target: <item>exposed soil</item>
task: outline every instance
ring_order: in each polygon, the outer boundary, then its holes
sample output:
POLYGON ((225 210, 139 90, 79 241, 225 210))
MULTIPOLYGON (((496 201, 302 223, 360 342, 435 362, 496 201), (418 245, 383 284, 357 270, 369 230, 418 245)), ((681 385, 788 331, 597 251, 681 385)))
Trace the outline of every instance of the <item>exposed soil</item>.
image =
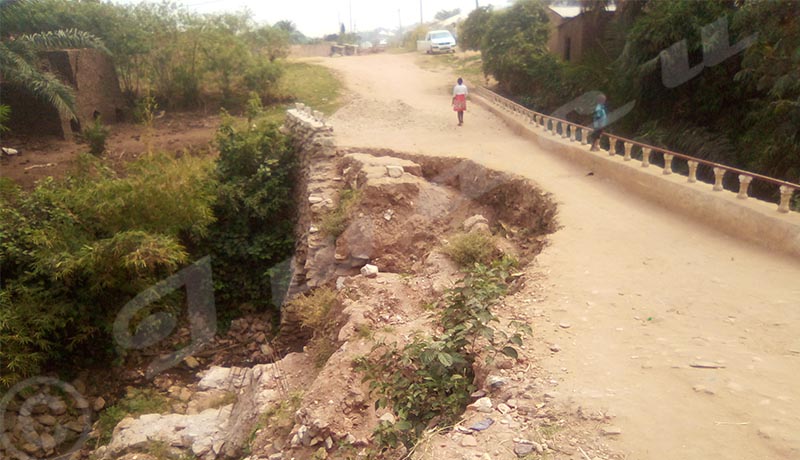
MULTIPOLYGON (((516 313, 531 318, 537 341, 531 352, 540 371, 524 374, 532 382, 542 374, 556 392, 555 401, 586 413, 613 413, 621 434, 606 437, 612 449, 623 451, 631 458, 673 459, 700 458, 796 458, 800 453, 800 350, 800 265, 796 260, 749 245, 683 218, 626 193, 602 176, 565 162, 517 136, 496 117, 472 103, 460 128, 450 107, 450 91, 457 75, 420 70, 414 61, 436 57, 385 54, 349 59, 318 59, 343 75, 352 94, 349 102, 331 118, 339 145, 469 158, 494 169, 522 174, 556 196, 562 229, 553 235, 528 276, 542 276, 542 295, 513 306, 516 313)), ((489 443, 479 442, 479 446, 462 450, 466 458, 513 458, 489 443)), ((559 457, 584 458, 578 450, 559 457)))
MULTIPOLYGON (((106 142, 106 157, 112 159, 117 165, 121 165, 138 157, 148 149, 148 143, 153 151, 193 152, 216 152, 213 144, 214 136, 220 122, 219 115, 208 115, 198 112, 167 113, 153 121, 152 133, 148 135, 143 125, 132 123, 120 123, 109 125, 110 134, 106 142)), ((88 146, 78 139, 66 141, 55 137, 12 136, 4 136, 1 143, 3 147, 11 147, 20 151, 19 155, 0 158, 0 176, 10 178, 25 188, 32 188, 39 179, 50 176, 58 178, 66 175, 71 169, 78 154, 82 152, 88 152, 88 146)))

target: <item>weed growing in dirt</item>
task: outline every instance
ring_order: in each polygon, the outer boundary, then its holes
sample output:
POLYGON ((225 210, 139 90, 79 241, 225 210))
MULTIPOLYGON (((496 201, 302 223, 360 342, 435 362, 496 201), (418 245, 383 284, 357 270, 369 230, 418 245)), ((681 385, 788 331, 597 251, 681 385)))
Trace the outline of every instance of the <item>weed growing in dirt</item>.
POLYGON ((346 189, 340 192, 339 201, 335 209, 331 210, 321 217, 320 230, 327 235, 336 238, 343 233, 349 223, 351 210, 357 205, 361 197, 360 192, 356 190, 346 189))
POLYGON ((303 393, 299 391, 291 393, 277 405, 271 406, 260 416, 258 421, 250 434, 246 450, 249 455, 252 445, 260 431, 267 431, 272 439, 284 439, 288 437, 294 425, 294 414, 299 408, 302 401, 303 393))
POLYGON ((106 151, 106 140, 110 132, 108 128, 102 124, 101 117, 97 117, 90 126, 84 129, 82 134, 83 138, 88 144, 91 155, 99 156, 106 151))
POLYGON ((158 109, 158 105, 154 97, 148 96, 138 100, 134 112, 134 116, 135 120, 144 126, 144 130, 143 139, 148 153, 152 153, 153 124, 156 116, 156 112, 158 109))
POLYGON ((246 112, 248 124, 250 124, 257 118, 263 114, 264 108, 261 99, 260 95, 254 91, 250 91, 249 98, 246 103, 246 112))
POLYGON ((310 293, 306 295, 297 297, 291 301, 291 306, 296 312, 301 322, 302 326, 315 332, 321 331, 324 327, 324 321, 333 306, 336 302, 336 292, 330 288, 322 287, 314 290, 310 293))
POLYGON ((471 267, 475 264, 487 264, 491 262, 499 252, 493 236, 485 232, 473 232, 458 234, 451 238, 449 243, 442 251, 462 268, 471 267))
POLYGON ((359 323, 355 328, 355 332, 358 337, 365 340, 371 340, 374 336, 374 332, 370 324, 366 323, 359 323))
POLYGON ((456 286, 447 293, 439 322, 443 331, 432 336, 417 335, 402 348, 384 343, 376 344, 370 356, 354 360, 354 367, 363 373, 365 381, 369 381, 370 389, 379 395, 375 408, 391 407, 397 418, 396 424, 381 424, 374 433, 376 443, 381 451, 392 449, 402 444, 410 448, 425 429, 434 426, 446 426, 457 421, 475 388, 473 366, 478 353, 489 354, 489 359, 499 354, 517 358, 516 346, 522 345, 522 332, 531 332, 526 324, 512 324, 513 334, 506 333, 495 327, 499 320, 491 311, 491 307, 505 294, 510 270, 515 264, 512 259, 504 258, 489 265, 476 264, 456 286))
POLYGON ((156 391, 151 389, 135 389, 131 388, 128 392, 126 396, 115 404, 105 409, 100 415, 97 428, 100 434, 98 441, 98 445, 106 445, 111 441, 111 437, 113 430, 120 421, 126 417, 131 416, 137 416, 145 414, 162 413, 169 410, 169 399, 156 391))
POLYGON ((197 457, 180 449, 172 447, 168 444, 162 441, 151 441, 140 449, 144 451, 144 452, 158 460, 196 460, 197 457))
POLYGON ((311 338, 307 346, 316 367, 321 368, 338 348, 335 332, 339 329, 333 316, 334 309, 338 304, 336 291, 326 287, 316 289, 307 295, 298 297, 292 300, 287 308, 295 312, 303 328, 311 331, 311 338))

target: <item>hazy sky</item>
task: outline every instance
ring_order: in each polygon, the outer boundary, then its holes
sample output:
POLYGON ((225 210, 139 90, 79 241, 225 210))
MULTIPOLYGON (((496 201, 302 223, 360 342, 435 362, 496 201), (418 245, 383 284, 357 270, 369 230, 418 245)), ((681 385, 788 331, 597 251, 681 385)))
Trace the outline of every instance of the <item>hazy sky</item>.
MULTIPOLYGON (((401 22, 403 27, 420 22, 420 3, 424 21, 432 21, 438 10, 460 8, 462 12, 468 12, 475 8, 476 0, 406 0, 178 0, 175 2, 197 12, 204 13, 227 11, 239 11, 246 8, 252 12, 257 21, 272 24, 280 20, 288 19, 295 23, 298 29, 310 38, 339 32, 339 22, 344 23, 349 32, 352 11, 352 22, 355 29, 367 31, 380 27, 395 29, 401 22)), ((493 1, 477 0, 481 7, 490 4, 500 6, 508 4, 508 0, 493 1)), ((145 0, 112 0, 118 3, 139 3, 145 0)))

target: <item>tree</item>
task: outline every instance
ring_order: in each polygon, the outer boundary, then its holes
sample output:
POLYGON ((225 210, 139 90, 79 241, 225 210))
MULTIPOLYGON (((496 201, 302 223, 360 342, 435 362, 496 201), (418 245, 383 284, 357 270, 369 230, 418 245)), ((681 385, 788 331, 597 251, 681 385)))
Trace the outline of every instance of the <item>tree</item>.
POLYGON ((493 75, 505 89, 513 91, 529 87, 532 82, 531 72, 539 62, 548 60, 547 40, 549 35, 548 20, 544 4, 539 0, 519 0, 507 9, 496 12, 491 17, 481 44, 484 73, 493 75))
POLYGON ((740 149, 743 154, 742 162, 748 167, 772 176, 795 182, 800 182, 800 3, 791 0, 769 2, 747 2, 734 16, 732 28, 739 36, 759 32, 759 41, 744 51, 740 70, 735 77, 735 81, 744 85, 751 94, 759 96, 749 98, 749 111, 740 132, 744 132, 740 143, 749 147, 740 149))
POLYGON ((477 8, 470 13, 466 20, 459 25, 459 41, 462 48, 468 50, 480 50, 480 46, 487 29, 489 21, 493 13, 491 6, 477 8))
POLYGON ((216 163, 216 177, 219 182, 217 197, 213 207, 216 222, 211 225, 206 243, 214 261, 214 278, 217 285, 217 298, 222 304, 233 307, 244 303, 261 308, 269 306, 272 301, 268 270, 291 255, 293 248, 293 214, 292 185, 294 181, 294 153, 288 138, 278 132, 277 126, 271 125, 241 131, 234 128, 232 119, 224 117, 217 139, 220 153, 216 163))
POLYGON ((439 21, 443 21, 444 20, 452 17, 456 15, 460 14, 461 11, 460 8, 456 8, 452 10, 441 10, 435 14, 435 19, 439 21))

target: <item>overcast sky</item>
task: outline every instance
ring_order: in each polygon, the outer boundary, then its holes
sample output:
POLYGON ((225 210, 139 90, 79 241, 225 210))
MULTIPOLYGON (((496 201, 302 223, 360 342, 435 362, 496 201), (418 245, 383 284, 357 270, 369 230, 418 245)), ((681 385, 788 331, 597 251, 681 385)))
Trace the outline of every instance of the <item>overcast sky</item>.
MULTIPOLYGON (((208 13, 226 11, 235 12, 246 8, 250 10, 258 22, 273 24, 281 20, 289 20, 295 23, 298 29, 309 37, 318 37, 339 31, 339 22, 343 22, 349 32, 352 12, 352 22, 356 31, 367 31, 380 27, 395 29, 401 24, 405 27, 420 22, 420 3, 424 21, 432 21, 437 12, 444 9, 451 10, 459 7, 462 12, 468 12, 475 8, 476 0, 407 0, 177 0, 176 3, 201 13, 208 13)), ((481 7, 490 4, 501 6, 508 4, 509 0, 490 1, 477 0, 481 7)), ((139 3, 146 0, 112 0, 118 3, 139 3)))

